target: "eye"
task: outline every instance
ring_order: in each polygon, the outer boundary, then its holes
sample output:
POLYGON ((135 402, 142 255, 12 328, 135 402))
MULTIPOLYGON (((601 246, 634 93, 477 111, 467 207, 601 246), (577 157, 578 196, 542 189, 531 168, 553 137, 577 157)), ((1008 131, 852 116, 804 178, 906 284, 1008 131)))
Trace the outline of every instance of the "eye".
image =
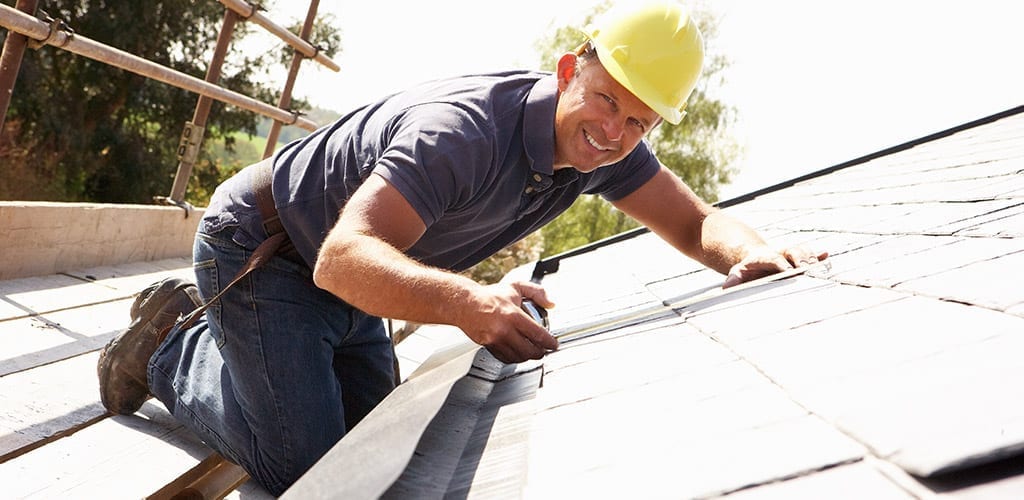
POLYGON ((613 110, 617 108, 615 101, 609 96, 605 94, 598 94, 613 110))
POLYGON ((643 123, 639 120, 634 118, 630 118, 629 123, 635 127, 637 127, 641 132, 645 132, 646 128, 643 123))

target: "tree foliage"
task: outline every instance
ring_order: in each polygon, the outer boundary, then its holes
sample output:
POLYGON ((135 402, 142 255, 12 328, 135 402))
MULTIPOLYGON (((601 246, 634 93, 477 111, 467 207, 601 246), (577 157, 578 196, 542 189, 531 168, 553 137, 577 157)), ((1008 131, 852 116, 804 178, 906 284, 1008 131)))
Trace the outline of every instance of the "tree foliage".
MULTIPOLYGON (((192 119, 198 95, 52 47, 26 51, 0 142, 0 197, 9 199, 146 203, 155 195, 168 193, 177 165, 176 151, 183 124, 192 119)), ((84 0, 45 0, 40 7, 53 17, 63 20, 79 34, 201 79, 205 76, 225 10, 221 3, 166 0, 155 2, 95 2, 84 0)), ((276 92, 262 82, 268 64, 276 63, 276 54, 243 54, 237 44, 233 42, 222 71, 221 85, 269 103, 277 103, 276 92)), ((253 113, 214 102, 204 135, 208 144, 219 142, 231 149, 233 134, 239 131, 254 133, 258 117, 253 113)), ((210 151, 202 151, 192 183, 204 194, 227 175, 211 158, 210 151)), ((337 50, 338 38, 327 36, 327 54, 337 50)), ((235 42, 247 33, 246 23, 236 24, 235 42)))
MULTIPOLYGON (((728 128, 734 119, 734 110, 708 93, 708 88, 722 82, 722 72, 729 64, 723 55, 715 53, 713 41, 717 31, 717 21, 710 12, 699 8, 692 12, 704 36, 707 54, 701 80, 688 101, 686 118, 677 126, 664 123, 650 133, 647 139, 663 164, 683 179, 698 195, 707 200, 716 200, 718 187, 728 182, 733 171, 730 165, 738 153, 736 143, 728 133, 728 128)), ((542 230, 545 246, 543 255, 553 255, 633 228, 639 225, 599 197, 584 195, 572 207, 542 230)), ((578 27, 588 25, 593 18, 608 7, 608 3, 577 24, 559 28, 549 37, 540 40, 535 44, 542 61, 552 64, 561 54, 580 45, 584 40, 578 27)))
POLYGON ((522 264, 539 260, 544 243, 541 233, 533 233, 525 238, 505 248, 468 270, 464 274, 480 283, 486 284, 495 283, 501 280, 508 272, 522 264))

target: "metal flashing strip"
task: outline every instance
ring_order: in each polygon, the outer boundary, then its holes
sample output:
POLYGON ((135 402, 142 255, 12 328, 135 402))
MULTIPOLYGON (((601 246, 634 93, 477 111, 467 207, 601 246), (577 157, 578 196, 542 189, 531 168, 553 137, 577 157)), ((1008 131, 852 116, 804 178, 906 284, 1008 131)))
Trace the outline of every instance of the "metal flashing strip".
POLYGON ((472 469, 477 462, 499 407, 529 397, 537 390, 542 372, 539 361, 505 365, 483 348, 467 340, 433 355, 404 383, 400 385, 292 486, 281 498, 368 498, 393 497, 425 488, 439 489, 442 495, 447 488, 467 489, 474 475, 472 469), (358 470, 358 474, 347 473, 358 470))
POLYGON ((433 369, 419 371, 400 385, 328 452, 280 498, 285 499, 330 498, 379 498, 403 473, 423 433, 442 407, 454 385, 469 373, 482 348, 468 340, 435 354, 427 362, 433 369))
POLYGON ((630 311, 614 316, 587 323, 567 327, 551 332, 561 344, 565 344, 629 325, 634 323, 651 319, 655 315, 668 313, 672 311, 707 301, 762 287, 793 277, 807 273, 812 274, 827 273, 832 267, 826 260, 816 264, 794 268, 725 289, 715 286, 644 308, 630 311))
POLYGON ((384 494, 383 498, 419 498, 466 497, 471 490, 477 495, 504 498, 521 498, 527 472, 529 424, 534 414, 528 402, 510 417, 509 406, 533 400, 540 385, 543 371, 540 364, 506 366, 519 367, 510 375, 493 381, 471 374, 461 379, 454 385, 446 402, 424 432, 404 472, 384 494))

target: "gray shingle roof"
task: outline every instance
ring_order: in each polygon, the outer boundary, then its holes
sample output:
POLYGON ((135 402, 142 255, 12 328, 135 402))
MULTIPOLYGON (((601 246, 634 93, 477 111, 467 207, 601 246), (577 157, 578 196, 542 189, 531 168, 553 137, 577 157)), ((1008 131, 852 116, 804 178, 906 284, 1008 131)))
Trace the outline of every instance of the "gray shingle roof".
POLYGON ((553 331, 566 332, 597 320, 632 317, 567 344, 538 363, 503 368, 484 352, 475 354, 477 367, 464 376, 472 345, 435 358, 331 451, 288 495, 298 498, 312 492, 398 497, 456 495, 515 497, 704 497, 734 493, 738 497, 799 497, 912 498, 940 493, 1003 498, 1024 493, 1024 287, 1024 106, 726 203, 728 212, 757 228, 777 246, 799 243, 831 252, 831 267, 694 302, 686 299, 720 286, 722 277, 683 257, 649 233, 565 259, 543 282, 558 306, 549 313, 553 331), (411 427, 416 453, 398 453, 359 437, 411 427), (422 408, 413 395, 451 390, 429 424, 413 426, 403 416, 422 408), (345 460, 381 465, 360 487, 346 490, 345 460))

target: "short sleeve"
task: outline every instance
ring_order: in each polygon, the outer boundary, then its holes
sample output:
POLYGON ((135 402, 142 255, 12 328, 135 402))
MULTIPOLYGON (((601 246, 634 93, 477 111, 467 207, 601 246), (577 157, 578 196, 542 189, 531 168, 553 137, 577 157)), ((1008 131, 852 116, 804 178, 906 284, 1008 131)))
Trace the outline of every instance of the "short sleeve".
POLYGON ((455 104, 445 103, 429 103, 412 107, 397 115, 386 129, 388 136, 381 142, 385 145, 373 168, 374 173, 384 178, 403 195, 428 227, 438 220, 445 211, 471 200, 482 172, 493 165, 494 148, 485 124, 471 113, 455 104))

